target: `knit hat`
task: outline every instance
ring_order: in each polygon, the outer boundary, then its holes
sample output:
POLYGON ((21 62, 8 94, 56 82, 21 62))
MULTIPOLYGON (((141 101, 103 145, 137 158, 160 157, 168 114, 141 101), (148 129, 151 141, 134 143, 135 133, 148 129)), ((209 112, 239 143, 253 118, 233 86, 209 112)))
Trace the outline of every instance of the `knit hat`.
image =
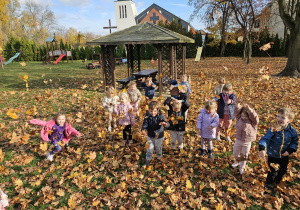
POLYGON ((170 80, 170 85, 177 85, 177 83, 178 85, 177 80, 170 80))

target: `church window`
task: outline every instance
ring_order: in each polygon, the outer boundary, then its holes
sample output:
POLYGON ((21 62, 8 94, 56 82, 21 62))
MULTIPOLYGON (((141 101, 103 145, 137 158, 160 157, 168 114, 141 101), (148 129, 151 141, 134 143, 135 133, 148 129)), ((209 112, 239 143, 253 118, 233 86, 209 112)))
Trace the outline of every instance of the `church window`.
POLYGON ((127 14, 126 5, 125 6, 125 18, 127 18, 127 14))
POLYGON ((150 11, 147 11, 147 15, 149 12, 150 11))
POLYGON ((119 6, 119 8, 120 18, 122 18, 121 13, 121 6, 119 6))
POLYGON ((124 18, 124 6, 122 4, 122 18, 124 18))
POLYGON ((159 9, 159 13, 162 13, 161 9, 160 11, 159 9))

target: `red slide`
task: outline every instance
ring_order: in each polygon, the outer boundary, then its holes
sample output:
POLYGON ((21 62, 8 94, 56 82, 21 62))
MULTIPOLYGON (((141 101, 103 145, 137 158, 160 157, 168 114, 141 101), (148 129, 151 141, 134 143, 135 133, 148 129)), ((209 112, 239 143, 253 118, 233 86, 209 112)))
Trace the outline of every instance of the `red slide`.
POLYGON ((61 54, 57 60, 53 62, 54 65, 58 65, 57 64, 64 56, 67 56, 65 54, 61 54))

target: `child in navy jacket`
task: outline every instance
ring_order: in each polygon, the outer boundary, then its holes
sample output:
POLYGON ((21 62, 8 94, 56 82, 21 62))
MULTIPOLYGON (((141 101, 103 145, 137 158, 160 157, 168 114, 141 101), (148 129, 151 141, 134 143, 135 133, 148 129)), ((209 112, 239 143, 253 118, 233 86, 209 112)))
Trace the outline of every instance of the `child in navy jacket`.
POLYGON ((150 77, 146 79, 145 77, 142 79, 141 86, 145 88, 145 96, 150 99, 152 100, 154 96, 156 85, 152 82, 152 78, 150 77))
POLYGON ((284 175, 287 171, 287 166, 289 162, 289 156, 293 153, 297 151, 298 145, 298 140, 299 140, 297 132, 290 123, 292 122, 295 114, 290 108, 283 108, 278 111, 277 118, 277 124, 272 125, 268 130, 266 134, 260 139, 259 144, 259 155, 264 161, 265 157, 265 149, 267 149, 268 161, 268 165, 271 171, 268 173, 267 178, 265 183, 265 187, 270 190, 274 190, 274 186, 280 183, 284 175), (279 164, 279 170, 276 171, 271 165, 271 163, 279 164))

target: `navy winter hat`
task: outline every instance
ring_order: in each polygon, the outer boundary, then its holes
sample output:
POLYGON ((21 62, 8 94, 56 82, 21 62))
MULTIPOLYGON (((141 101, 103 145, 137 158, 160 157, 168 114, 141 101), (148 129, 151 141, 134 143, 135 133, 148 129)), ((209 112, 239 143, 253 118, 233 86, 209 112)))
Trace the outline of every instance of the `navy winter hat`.
POLYGON ((178 85, 177 80, 170 80, 170 85, 177 85, 177 83, 178 85))

